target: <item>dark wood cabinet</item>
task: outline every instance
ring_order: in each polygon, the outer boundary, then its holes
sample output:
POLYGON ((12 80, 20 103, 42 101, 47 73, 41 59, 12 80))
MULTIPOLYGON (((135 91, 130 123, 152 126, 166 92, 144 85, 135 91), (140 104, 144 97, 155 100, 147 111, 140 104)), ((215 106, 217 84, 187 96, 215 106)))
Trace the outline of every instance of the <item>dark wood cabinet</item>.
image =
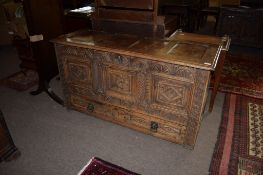
POLYGON ((8 128, 4 119, 4 117, 1 111, 0 112, 0 162, 4 160, 11 160, 17 158, 20 154, 20 153, 16 147, 9 132, 8 128))
POLYGON ((224 35, 228 35, 230 36, 232 40, 232 44, 243 45, 241 46, 259 47, 263 47, 263 37, 262 33, 263 29, 263 10, 259 9, 245 8, 234 8, 224 7, 220 9, 220 14, 217 31, 217 35, 223 36, 224 35))

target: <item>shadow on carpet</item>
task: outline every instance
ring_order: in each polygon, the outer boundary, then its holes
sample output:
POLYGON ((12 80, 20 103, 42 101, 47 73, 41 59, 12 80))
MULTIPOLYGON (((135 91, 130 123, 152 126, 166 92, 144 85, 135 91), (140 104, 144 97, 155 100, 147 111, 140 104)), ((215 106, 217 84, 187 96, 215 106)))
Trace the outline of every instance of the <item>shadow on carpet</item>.
POLYGON ((219 131, 217 143, 215 147, 209 171, 211 175, 259 175, 263 174, 263 100, 232 94, 227 94, 225 99, 221 124, 219 131))

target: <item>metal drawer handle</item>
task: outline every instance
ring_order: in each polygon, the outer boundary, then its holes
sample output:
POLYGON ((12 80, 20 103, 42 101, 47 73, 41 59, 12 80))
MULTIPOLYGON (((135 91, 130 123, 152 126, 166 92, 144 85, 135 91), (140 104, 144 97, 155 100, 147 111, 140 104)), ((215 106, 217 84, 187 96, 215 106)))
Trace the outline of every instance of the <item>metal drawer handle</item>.
POLYGON ((87 110, 91 112, 95 111, 94 110, 94 105, 90 103, 89 103, 87 107, 87 110))
POLYGON ((159 126, 157 122, 155 122, 151 121, 150 127, 151 131, 156 132, 157 132, 157 130, 159 126))
POLYGON ((131 120, 131 116, 127 114, 125 116, 124 114, 124 118, 123 116, 124 120, 129 120, 127 121, 131 120))
POLYGON ((122 63, 123 61, 122 55, 121 57, 120 54, 117 58, 118 63, 122 63))

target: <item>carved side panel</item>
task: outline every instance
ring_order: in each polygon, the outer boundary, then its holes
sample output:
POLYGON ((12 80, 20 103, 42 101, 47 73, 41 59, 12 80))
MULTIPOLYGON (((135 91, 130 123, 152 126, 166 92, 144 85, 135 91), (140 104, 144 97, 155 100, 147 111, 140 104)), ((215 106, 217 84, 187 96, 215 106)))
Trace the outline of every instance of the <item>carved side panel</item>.
POLYGON ((84 96, 87 95, 91 96, 91 93, 94 97, 93 86, 93 76, 92 59, 94 55, 93 50, 88 49, 62 45, 58 44, 55 44, 56 52, 60 74, 60 77, 62 81, 63 85, 65 100, 66 101, 65 105, 68 106, 70 104, 68 99, 69 94, 73 94, 71 93, 82 95, 84 96))
POLYGON ((64 64, 65 78, 67 82, 67 83, 71 83, 76 85, 91 86, 92 82, 92 69, 90 61, 82 61, 78 59, 73 59, 67 56, 65 56, 65 61, 64 59, 65 66, 64 64))
POLYGON ((94 55, 92 50, 88 49, 70 46, 60 46, 58 53, 57 53, 61 60, 63 64, 65 81, 68 83, 72 83, 77 85, 81 84, 82 85, 91 85, 92 83, 92 72, 91 61, 94 55))
POLYGON ((193 95, 192 108, 188 118, 186 135, 184 144, 187 145, 188 145, 193 148, 196 141, 197 136, 199 129, 201 121, 202 112, 205 105, 205 101, 208 84, 210 76, 210 72, 209 71, 197 69, 195 81, 195 89, 193 95))

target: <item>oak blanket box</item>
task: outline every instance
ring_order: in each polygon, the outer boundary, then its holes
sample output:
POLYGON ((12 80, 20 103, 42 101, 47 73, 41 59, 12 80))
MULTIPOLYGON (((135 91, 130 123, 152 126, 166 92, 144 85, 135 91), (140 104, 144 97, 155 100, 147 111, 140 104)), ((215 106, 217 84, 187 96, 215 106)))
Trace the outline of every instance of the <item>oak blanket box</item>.
POLYGON ((193 148, 195 144, 207 97, 208 89, 211 73, 216 68, 221 52, 225 52, 229 44, 229 38, 225 37, 213 37, 187 33, 178 31, 168 38, 161 39, 145 38, 140 38, 132 35, 110 34, 102 32, 86 30, 64 35, 54 40, 60 74, 63 84, 65 99, 65 107, 83 112, 93 116, 125 126, 142 132, 148 134, 193 148))

